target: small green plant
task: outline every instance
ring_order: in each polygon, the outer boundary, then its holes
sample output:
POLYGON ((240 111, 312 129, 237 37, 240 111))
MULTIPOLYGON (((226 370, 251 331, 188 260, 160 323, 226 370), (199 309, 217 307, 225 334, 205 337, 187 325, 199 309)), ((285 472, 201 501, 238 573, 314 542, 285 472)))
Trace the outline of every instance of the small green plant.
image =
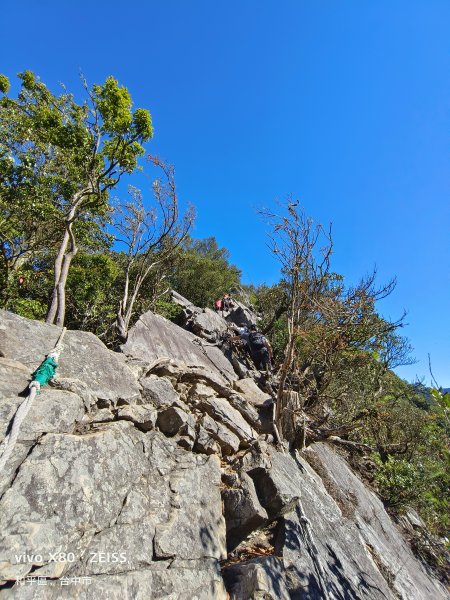
POLYGON ((418 496, 419 489, 423 487, 425 478, 422 467, 408 461, 390 456, 387 461, 383 463, 378 458, 377 460, 379 467, 375 477, 379 493, 390 506, 400 509, 408 504, 418 496))
POLYGON ((173 322, 177 322, 182 312, 182 308, 178 305, 170 301, 160 299, 156 301, 154 309, 156 313, 173 322))

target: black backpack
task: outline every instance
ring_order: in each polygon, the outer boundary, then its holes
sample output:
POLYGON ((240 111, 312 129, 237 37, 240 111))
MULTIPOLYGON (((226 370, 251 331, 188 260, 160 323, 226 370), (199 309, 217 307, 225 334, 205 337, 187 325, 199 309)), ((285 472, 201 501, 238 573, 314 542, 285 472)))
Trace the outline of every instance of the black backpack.
POLYGON ((259 332, 254 331, 249 334, 249 342, 250 346, 253 351, 258 351, 266 347, 266 344, 264 336, 259 332))

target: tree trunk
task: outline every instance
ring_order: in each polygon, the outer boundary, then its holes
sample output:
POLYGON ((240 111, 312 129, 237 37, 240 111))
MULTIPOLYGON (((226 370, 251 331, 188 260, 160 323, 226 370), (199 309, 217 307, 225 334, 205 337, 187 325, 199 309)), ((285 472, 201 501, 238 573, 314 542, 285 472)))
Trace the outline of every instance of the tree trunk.
POLYGON ((57 290, 57 309, 56 320, 55 324, 61 327, 64 325, 66 302, 65 288, 70 265, 78 250, 76 246, 70 252, 65 255, 61 271, 60 279, 58 283, 57 290))
POLYGON ((125 283, 124 288, 123 295, 118 308, 115 325, 117 332, 119 338, 121 342, 126 342, 128 334, 128 327, 129 319, 126 318, 129 292, 130 271, 131 263, 127 265, 125 277, 125 283))
POLYGON ((66 229, 57 255, 55 260, 54 271, 54 287, 50 304, 45 323, 52 324, 56 323, 60 326, 64 325, 65 311, 65 288, 69 269, 71 262, 78 250, 72 228, 79 207, 85 195, 89 193, 90 189, 85 189, 74 196, 73 201, 65 222, 66 229), (70 252, 66 251, 70 242, 70 252))
POLYGON ((278 397, 276 416, 278 430, 282 439, 287 441, 290 447, 292 448, 296 447, 297 438, 301 432, 302 416, 302 404, 298 392, 292 391, 285 391, 278 397))
POLYGON ((62 242, 55 260, 54 269, 54 286, 50 306, 46 318, 46 323, 53 324, 55 320, 58 308, 58 285, 60 278, 62 265, 63 261, 67 248, 70 238, 69 234, 66 228, 62 242))

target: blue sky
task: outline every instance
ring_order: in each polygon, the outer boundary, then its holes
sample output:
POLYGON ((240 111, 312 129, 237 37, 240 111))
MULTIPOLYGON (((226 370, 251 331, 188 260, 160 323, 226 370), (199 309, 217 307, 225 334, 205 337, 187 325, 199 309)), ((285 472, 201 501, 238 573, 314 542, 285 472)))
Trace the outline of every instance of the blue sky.
POLYGON ((136 105, 151 109, 156 134, 148 149, 175 164, 180 195, 197 206, 196 237, 214 236, 230 250, 232 261, 242 269, 244 282, 271 283, 277 279, 277 265, 266 247, 265 228, 255 211, 293 194, 302 201, 308 214, 321 223, 333 222, 335 250, 333 267, 351 283, 377 266, 380 283, 396 275, 398 282, 395 292, 379 306, 384 315, 397 318, 405 307, 409 324, 404 331, 413 344, 418 364, 397 370, 405 379, 424 375, 428 381, 427 353, 431 354, 435 376, 444 387, 450 387, 450 305, 449 100, 450 2, 446 0, 321 0, 230 0, 223 2, 174 0, 137 2, 66 0, 39 2, 3 0, 0 71, 10 76, 24 69, 32 69, 54 90, 62 80, 70 90, 79 90, 78 74, 80 67, 91 84, 112 75, 129 88, 136 105))

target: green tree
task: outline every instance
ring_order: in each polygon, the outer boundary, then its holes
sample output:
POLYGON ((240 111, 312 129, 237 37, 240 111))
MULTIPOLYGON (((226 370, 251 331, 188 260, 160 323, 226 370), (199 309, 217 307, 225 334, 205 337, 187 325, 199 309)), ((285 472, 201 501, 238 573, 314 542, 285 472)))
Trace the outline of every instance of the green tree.
POLYGON ((66 325, 72 329, 90 331, 108 343, 112 337, 112 325, 114 321, 117 303, 120 293, 120 285, 122 284, 121 267, 116 255, 108 253, 87 253, 79 252, 74 260, 67 281, 67 298, 66 325))
POLYGON ((229 253, 227 249, 219 247, 214 236, 201 240, 187 238, 183 244, 181 250, 177 253, 171 273, 168 277, 172 288, 198 306, 203 307, 212 307, 214 300, 239 286, 240 278, 240 270, 229 262, 229 253))
MULTIPOLYGON (((108 77, 103 85, 94 85, 90 89, 83 80, 86 98, 80 105, 65 89, 60 95, 54 95, 30 70, 20 74, 21 89, 16 100, 5 95, 0 102, 0 238, 6 271, 17 268, 20 259, 27 260, 30 254, 44 248, 54 253, 54 284, 46 322, 63 325, 66 305, 65 291, 70 266, 79 249, 78 238, 84 235, 87 240, 101 230, 109 214, 109 192, 126 173, 132 173, 137 167, 137 159, 145 153, 142 144, 151 138, 153 133, 150 114, 147 110, 138 108, 133 111, 130 93, 112 77, 108 77), (25 215, 25 225, 20 224, 20 214, 25 215)), ((1 88, 5 93, 8 88, 3 77, 1 88)))

